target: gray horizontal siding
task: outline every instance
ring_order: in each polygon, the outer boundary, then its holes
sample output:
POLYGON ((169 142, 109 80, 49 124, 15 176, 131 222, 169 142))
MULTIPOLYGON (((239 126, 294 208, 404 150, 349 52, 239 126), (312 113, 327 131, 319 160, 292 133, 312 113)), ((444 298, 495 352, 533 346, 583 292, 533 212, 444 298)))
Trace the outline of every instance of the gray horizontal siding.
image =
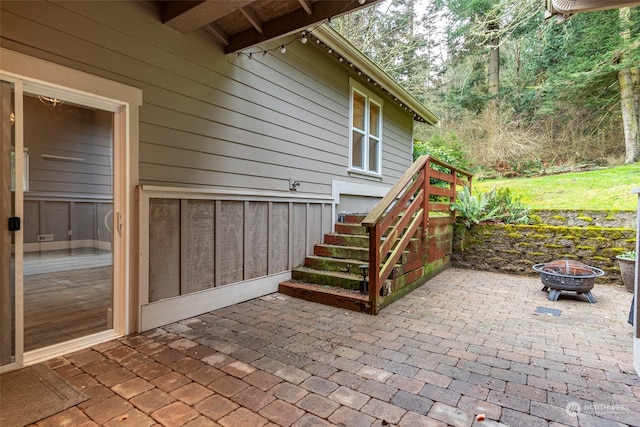
MULTIPOLYGON (((2 43, 5 47, 143 89, 143 105, 140 111, 140 181, 144 184, 179 186, 208 186, 287 191, 289 176, 303 182, 300 191, 323 194, 330 194, 332 179, 359 180, 348 176, 348 156, 349 70, 310 44, 292 43, 284 55, 277 52, 251 60, 233 55, 225 56, 215 43, 200 33, 182 35, 161 24, 157 12, 150 4, 137 2, 2 2, 1 7, 2 43)), ((411 117, 389 98, 384 98, 383 183, 393 184, 411 162, 411 117)))

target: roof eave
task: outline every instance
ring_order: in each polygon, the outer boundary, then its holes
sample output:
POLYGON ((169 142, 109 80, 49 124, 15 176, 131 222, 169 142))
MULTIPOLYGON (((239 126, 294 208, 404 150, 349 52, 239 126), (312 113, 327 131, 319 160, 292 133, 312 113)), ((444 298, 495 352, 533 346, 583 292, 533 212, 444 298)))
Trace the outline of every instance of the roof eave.
POLYGON ((550 17, 554 15, 569 16, 576 13, 625 7, 632 7, 640 5, 640 0, 546 0, 546 17, 550 17))
POLYGON ((356 67, 365 75, 391 96, 396 99, 414 113, 414 119, 433 125, 438 122, 438 118, 426 107, 414 97, 395 80, 335 30, 328 25, 324 24, 314 29, 312 34, 316 37, 323 43, 332 49, 346 61, 356 67))

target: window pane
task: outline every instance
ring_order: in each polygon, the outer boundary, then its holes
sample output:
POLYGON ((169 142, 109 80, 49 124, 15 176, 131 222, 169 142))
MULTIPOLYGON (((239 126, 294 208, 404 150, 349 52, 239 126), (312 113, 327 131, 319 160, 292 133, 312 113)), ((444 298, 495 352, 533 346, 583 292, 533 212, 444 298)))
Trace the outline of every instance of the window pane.
POLYGON ((369 142, 369 172, 375 172, 379 173, 379 164, 378 153, 379 141, 370 137, 369 142))
POLYGON ((362 169, 364 168, 364 163, 363 159, 364 155, 364 136, 359 133, 354 131, 352 138, 352 167, 362 169))
POLYGON ((353 127, 361 130, 365 130, 365 97, 354 91, 353 94, 353 127))
POLYGON ((370 129, 370 134, 374 136, 379 137, 380 121, 380 106, 371 102, 370 107, 370 123, 369 121, 370 129))

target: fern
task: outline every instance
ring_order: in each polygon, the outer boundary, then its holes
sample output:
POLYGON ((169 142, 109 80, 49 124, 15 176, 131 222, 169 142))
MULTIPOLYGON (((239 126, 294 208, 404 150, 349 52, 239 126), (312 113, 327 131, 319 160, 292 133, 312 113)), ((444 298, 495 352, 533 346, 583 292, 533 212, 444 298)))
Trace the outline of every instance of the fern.
POLYGON ((477 196, 472 195, 468 187, 464 187, 462 191, 457 194, 456 201, 451 204, 451 208, 468 228, 473 224, 479 224, 483 222, 527 223, 529 210, 516 198, 514 201, 509 190, 498 192, 494 189, 486 193, 481 193, 477 196))

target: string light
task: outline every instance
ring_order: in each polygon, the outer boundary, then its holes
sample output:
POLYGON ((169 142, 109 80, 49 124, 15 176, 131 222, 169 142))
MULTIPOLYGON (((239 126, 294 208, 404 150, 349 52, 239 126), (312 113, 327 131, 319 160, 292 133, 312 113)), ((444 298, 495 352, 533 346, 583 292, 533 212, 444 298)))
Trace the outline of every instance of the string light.
MULTIPOLYGON (((355 70, 359 76, 363 76, 363 73, 367 78, 367 82, 371 83, 374 87, 378 87, 384 92, 394 99, 394 101, 398 103, 400 107, 406 110, 412 114, 415 120, 422 122, 426 122, 426 120, 402 103, 398 98, 391 93, 382 85, 373 80, 350 62, 340 55, 340 53, 337 53, 339 63, 344 63, 355 70)), ((297 41, 298 37, 286 43, 268 50, 262 50, 251 52, 237 52, 237 56, 246 56, 250 60, 254 59, 254 54, 256 55, 261 53, 263 57, 267 57, 269 52, 274 52, 279 50, 281 54, 285 54, 287 51, 287 46, 297 41)), ((318 38, 313 36, 313 30, 324 23, 320 23, 316 27, 307 29, 306 31, 302 31, 299 39, 302 44, 307 44, 310 39, 315 39, 317 45, 323 45, 327 52, 329 54, 333 56, 334 52, 332 48, 326 45, 318 38)), ((357 0, 361 5, 367 2, 365 0, 357 0)), ((325 20, 326 24, 331 22, 331 18, 325 20)))

